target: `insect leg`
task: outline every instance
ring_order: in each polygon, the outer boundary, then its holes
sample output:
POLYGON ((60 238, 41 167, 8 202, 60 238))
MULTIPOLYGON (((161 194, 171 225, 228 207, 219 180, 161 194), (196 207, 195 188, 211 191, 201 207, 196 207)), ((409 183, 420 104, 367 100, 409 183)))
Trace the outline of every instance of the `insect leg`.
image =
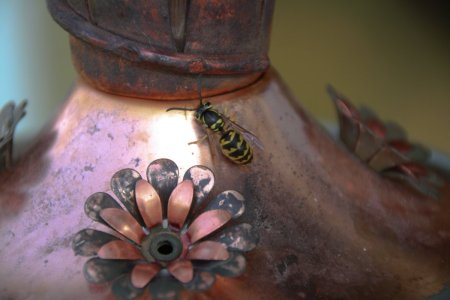
POLYGON ((189 145, 201 143, 207 138, 208 138, 208 136, 206 133, 203 137, 196 141, 190 142, 187 144, 189 145))

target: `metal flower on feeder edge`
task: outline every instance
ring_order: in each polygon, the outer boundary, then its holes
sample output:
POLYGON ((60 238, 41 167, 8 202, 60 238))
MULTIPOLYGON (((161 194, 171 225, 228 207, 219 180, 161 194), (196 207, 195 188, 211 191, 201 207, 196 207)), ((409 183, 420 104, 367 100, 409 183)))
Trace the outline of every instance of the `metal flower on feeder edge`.
POLYGON ((412 143, 408 140, 406 132, 398 124, 391 122, 383 122, 369 109, 364 107, 358 110, 347 99, 336 92, 333 87, 328 86, 327 90, 335 105, 338 115, 340 130, 340 137, 346 147, 371 168, 376 171, 387 177, 399 180, 405 183, 419 192, 425 195, 435 198, 439 197, 438 189, 443 183, 441 178, 426 165, 426 163, 430 156, 430 151, 421 145, 412 143))
POLYGON ((17 107, 14 102, 9 102, 5 104, 0 112, 0 171, 6 169, 10 167, 12 163, 12 141, 15 129, 19 121, 24 117, 26 113, 25 108, 27 104, 27 100, 23 100, 17 107))
POLYGON ((84 275, 87 281, 95 284, 112 282, 112 292, 119 299, 132 299, 140 295, 149 294, 156 299, 174 298, 181 289, 200 291, 208 290, 214 283, 216 275, 227 277, 239 276, 245 269, 246 263, 242 253, 252 250, 256 246, 258 239, 250 224, 243 223, 231 227, 223 228, 226 223, 241 216, 245 211, 244 197, 236 191, 224 191, 209 202, 201 213, 195 212, 205 201, 214 184, 214 176, 211 170, 203 166, 194 166, 187 170, 182 181, 178 184, 178 168, 172 160, 160 159, 151 163, 147 170, 147 180, 143 180, 137 171, 130 169, 121 170, 114 175, 111 181, 111 189, 121 202, 124 208, 108 194, 101 192, 90 195, 85 204, 85 213, 93 220, 109 227, 113 234, 89 228, 80 231, 74 237, 72 245, 75 255, 94 256, 84 264, 84 275))

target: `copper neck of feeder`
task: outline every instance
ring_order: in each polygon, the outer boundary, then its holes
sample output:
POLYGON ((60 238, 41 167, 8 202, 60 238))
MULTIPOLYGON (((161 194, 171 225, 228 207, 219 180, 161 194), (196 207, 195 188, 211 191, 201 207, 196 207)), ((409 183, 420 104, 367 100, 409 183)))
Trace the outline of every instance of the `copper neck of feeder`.
POLYGON ((225 0, 221 1, 197 0, 120 1, 80 0, 46 0, 49 10, 53 17, 71 36, 70 40, 74 64, 77 71, 88 83, 101 90, 115 94, 134 97, 154 99, 192 99, 197 97, 197 76, 202 75, 202 91, 204 96, 211 96, 235 90, 253 83, 268 69, 270 63, 267 55, 274 0, 257 0, 253 1, 225 0))

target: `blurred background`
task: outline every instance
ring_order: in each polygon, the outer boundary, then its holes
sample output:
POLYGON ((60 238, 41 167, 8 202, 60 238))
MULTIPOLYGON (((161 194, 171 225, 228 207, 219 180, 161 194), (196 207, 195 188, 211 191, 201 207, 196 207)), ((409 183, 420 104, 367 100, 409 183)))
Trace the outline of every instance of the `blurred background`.
MULTIPOLYGON (((383 120, 394 120, 407 129, 411 139, 450 154, 450 5, 446 1, 392 0, 367 1, 355 0, 321 0, 315 1, 277 0, 272 31, 270 56, 273 65, 279 72, 307 111, 322 122, 337 122, 334 109, 325 91, 325 85, 329 83, 356 104, 370 106, 383 120)), ((49 16, 44 0, 0 0, 0 106, 10 100, 29 99, 28 114, 19 126, 15 139, 22 144, 36 135, 58 110, 76 77, 71 63, 67 35, 49 16)))

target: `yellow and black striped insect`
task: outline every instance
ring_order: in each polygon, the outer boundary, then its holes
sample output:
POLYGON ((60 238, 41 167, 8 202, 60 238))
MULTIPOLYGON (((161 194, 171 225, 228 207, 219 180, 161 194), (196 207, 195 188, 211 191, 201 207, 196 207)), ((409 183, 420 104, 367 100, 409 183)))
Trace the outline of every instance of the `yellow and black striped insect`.
MULTIPOLYGON (((200 91, 200 88, 199 90, 200 105, 196 108, 178 108, 176 107, 167 109, 167 111, 175 110, 190 111, 195 111, 195 119, 206 128, 221 135, 220 140, 221 151, 228 159, 237 164, 247 164, 251 162, 253 158, 253 150, 247 139, 251 140, 256 145, 262 148, 261 142, 257 139, 255 135, 229 119, 229 118, 222 114, 212 107, 211 102, 203 103, 200 91)), ((192 143, 197 143, 203 141, 207 136, 206 134, 201 140, 192 143)))

